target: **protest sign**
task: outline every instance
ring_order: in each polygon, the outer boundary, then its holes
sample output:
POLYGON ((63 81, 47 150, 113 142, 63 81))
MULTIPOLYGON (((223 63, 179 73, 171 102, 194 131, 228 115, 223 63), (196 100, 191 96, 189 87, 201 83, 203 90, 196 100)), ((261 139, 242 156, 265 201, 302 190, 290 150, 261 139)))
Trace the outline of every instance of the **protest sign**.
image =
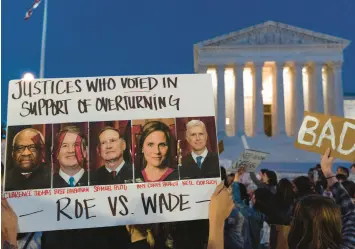
POLYGON ((259 151, 248 149, 246 149, 240 156, 237 161, 233 164, 233 168, 236 169, 241 168, 239 167, 244 167, 245 171, 248 172, 255 172, 257 167, 259 166, 262 161, 266 159, 269 154, 269 153, 259 151))
POLYGON ((29 81, 17 80, 10 81, 9 88, 7 144, 4 187, 3 195, 9 202, 18 216, 19 232, 43 231, 97 227, 204 219, 208 217, 208 205, 210 197, 220 180, 220 173, 216 132, 212 82, 210 75, 197 74, 195 75, 164 75, 86 78, 41 79, 29 81), (202 152, 201 156, 193 157, 197 153, 202 152), (196 93, 200 100, 196 102, 196 93))
POLYGON ((295 142, 295 146, 300 149, 321 154, 323 154, 327 148, 331 148, 331 156, 348 161, 355 162, 355 120, 315 113, 305 112, 303 121, 299 131, 295 142))

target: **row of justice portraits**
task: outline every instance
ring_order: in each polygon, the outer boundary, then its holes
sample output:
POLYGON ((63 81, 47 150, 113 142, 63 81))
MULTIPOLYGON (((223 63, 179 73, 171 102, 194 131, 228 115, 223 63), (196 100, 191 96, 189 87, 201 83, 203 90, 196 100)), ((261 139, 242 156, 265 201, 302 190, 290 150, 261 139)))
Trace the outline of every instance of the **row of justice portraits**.
POLYGON ((136 120, 49 124, 25 126, 8 126, 6 158, 4 191, 87 186, 96 185, 123 184, 220 177, 215 121, 215 117, 189 117, 185 118, 151 119, 136 120))

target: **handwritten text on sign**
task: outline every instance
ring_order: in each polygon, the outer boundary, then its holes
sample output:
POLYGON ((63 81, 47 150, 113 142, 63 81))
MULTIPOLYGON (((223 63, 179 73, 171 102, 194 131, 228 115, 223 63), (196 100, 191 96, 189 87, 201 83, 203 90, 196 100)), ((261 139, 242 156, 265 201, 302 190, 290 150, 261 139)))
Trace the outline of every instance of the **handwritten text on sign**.
POLYGON ((269 154, 264 152, 252 150, 251 149, 247 149, 242 153, 241 153, 240 157, 239 157, 237 162, 232 167, 237 169, 241 167, 244 167, 245 171, 248 172, 255 172, 256 169, 260 164, 263 160, 265 160, 268 155, 269 154))
POLYGON ((201 89, 209 85, 210 75, 198 75, 171 75, 149 76, 113 77, 83 78, 51 79, 26 81, 22 80, 12 80, 9 85, 9 102, 11 117, 8 121, 9 125, 28 124, 36 124, 41 117, 46 117, 49 123, 57 123, 72 122, 74 116, 76 122, 87 121, 103 121, 112 119, 112 114, 115 113, 123 119, 156 118, 171 117, 196 116, 196 109, 200 110, 199 116, 211 116, 210 110, 213 106, 213 102, 199 101, 193 104, 197 108, 191 108, 192 104, 189 100, 196 98, 196 91, 213 100, 213 94, 208 91, 202 93, 201 89))
POLYGON ((341 159, 353 162, 355 161, 355 120, 342 118, 334 116, 330 116, 316 113, 305 112, 304 119, 299 131, 295 145, 297 147, 301 149, 322 154, 328 148, 332 149, 331 156, 341 159))
POLYGON ((100 222, 100 226, 115 226, 129 224, 135 224, 154 223, 158 220, 165 222, 170 221, 193 220, 207 217, 209 199, 205 199, 204 196, 210 196, 221 179, 201 179, 199 180, 189 180, 166 182, 147 183, 124 185, 112 185, 83 187, 60 189, 49 189, 6 192, 5 196, 9 201, 11 205, 16 207, 15 210, 19 218, 19 222, 20 232, 46 231, 66 229, 69 227, 73 229, 77 228, 94 227, 100 222), (42 223, 38 222, 39 217, 47 221, 42 223), (42 204, 39 208, 38 204, 39 200, 42 204))

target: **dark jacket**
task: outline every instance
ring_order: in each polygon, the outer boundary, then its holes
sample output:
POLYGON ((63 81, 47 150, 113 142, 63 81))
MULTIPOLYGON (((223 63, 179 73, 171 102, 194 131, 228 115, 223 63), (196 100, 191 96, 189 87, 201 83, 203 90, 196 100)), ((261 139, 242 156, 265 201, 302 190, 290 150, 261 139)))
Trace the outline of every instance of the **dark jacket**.
POLYGON ((182 159, 182 165, 180 168, 180 180, 187 179, 212 178, 220 177, 220 171, 218 154, 212 152, 208 152, 208 153, 202 164, 201 168, 200 169, 197 163, 196 163, 191 154, 189 154, 182 159))
POLYGON ((25 177, 17 168, 12 168, 6 171, 5 190, 6 191, 24 190, 35 189, 41 189, 50 188, 51 186, 51 177, 50 168, 42 163, 39 168, 31 173, 29 177, 25 177))
MULTIPOLYGON (((179 174, 177 170, 173 170, 163 181, 172 181, 179 180, 179 174)), ((135 172, 135 182, 137 183, 144 182, 144 178, 142 172, 137 170, 135 172)))
POLYGON ((114 178, 112 175, 106 168, 105 166, 101 166, 93 175, 91 178, 92 179, 91 184, 92 185, 105 185, 118 184, 133 183, 133 173, 132 164, 126 162, 116 176, 114 178))
MULTIPOLYGON (((58 174, 54 174, 53 179, 53 188, 66 188, 71 186, 58 174)), ((88 174, 85 170, 85 172, 78 182, 76 183, 75 187, 86 186, 88 186, 88 174)))

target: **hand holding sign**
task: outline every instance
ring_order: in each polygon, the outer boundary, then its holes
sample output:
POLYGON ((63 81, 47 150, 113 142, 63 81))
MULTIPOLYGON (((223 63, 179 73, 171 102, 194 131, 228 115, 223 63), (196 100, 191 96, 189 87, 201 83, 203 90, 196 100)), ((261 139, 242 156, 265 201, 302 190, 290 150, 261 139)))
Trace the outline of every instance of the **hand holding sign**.
POLYGON ((321 165, 322 171, 325 177, 329 177, 329 176, 333 175, 332 170, 332 166, 335 159, 334 157, 330 157, 331 150, 328 148, 324 154, 324 155, 321 156, 321 165))
POLYGON ((215 191, 211 198, 211 200, 209 208, 209 219, 211 223, 216 224, 222 224, 225 220, 230 214, 234 206, 234 204, 230 194, 227 190, 222 181, 218 186, 217 186, 215 191))
POLYGON ((9 204, 6 199, 2 199, 1 202, 1 230, 2 240, 7 242, 13 245, 17 245, 17 238, 16 240, 18 230, 17 227, 17 216, 9 204))

